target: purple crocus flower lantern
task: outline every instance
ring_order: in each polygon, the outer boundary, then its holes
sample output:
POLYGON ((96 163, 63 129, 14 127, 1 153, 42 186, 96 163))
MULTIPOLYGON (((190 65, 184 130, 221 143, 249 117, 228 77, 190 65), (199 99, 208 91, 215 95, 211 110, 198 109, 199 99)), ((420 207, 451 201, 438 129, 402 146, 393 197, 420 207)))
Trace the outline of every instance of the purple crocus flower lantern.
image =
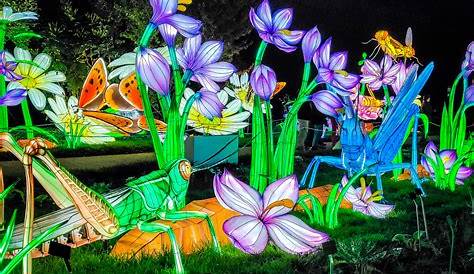
POLYGON ((252 25, 257 31, 261 39, 266 42, 274 45, 281 50, 287 52, 292 52, 297 49, 296 45, 300 42, 303 37, 304 31, 290 31, 289 28, 291 25, 293 17, 293 10, 289 8, 277 10, 272 14, 271 8, 268 0, 264 0, 257 8, 258 9, 251 8, 249 15, 250 21, 252 25))
POLYGON ((465 70, 465 77, 467 77, 471 74, 470 73, 474 71, 474 41, 472 42, 471 42, 467 48, 465 55, 465 59, 462 64, 462 69, 465 70))
POLYGON ((474 105, 474 85, 470 85, 466 90, 464 96, 464 103, 466 107, 470 107, 474 105))
POLYGON ((321 40, 321 35, 317 27, 316 26, 311 29, 307 31, 302 40, 302 48, 304 60, 305 63, 310 63, 319 46, 320 46, 321 40))
POLYGON ((277 83, 276 74, 270 67, 263 65, 257 65, 252 72, 250 79, 251 86, 254 92, 261 98, 266 101, 269 101, 276 87, 277 83))
POLYGON ((168 24, 160 24, 158 28, 161 35, 167 46, 170 47, 174 48, 175 46, 175 42, 177 34, 177 29, 172 26, 168 24))
POLYGON ((233 73, 238 70, 231 63, 220 61, 223 51, 223 42, 219 41, 209 41, 202 43, 202 38, 200 34, 191 38, 187 38, 184 43, 183 48, 177 50, 177 58, 180 65, 185 71, 192 74, 191 80, 199 83, 208 91, 218 92, 220 88, 217 82, 224 82, 228 80, 233 73))
POLYGON ((176 14, 178 5, 178 0, 150 0, 150 5, 152 6, 153 12, 152 18, 150 19, 150 23, 156 27, 157 27, 163 24, 167 24, 173 27, 182 35, 186 37, 192 37, 200 33, 200 30, 202 25, 201 21, 195 19, 191 17, 181 14, 176 14))
POLYGON ((314 55, 313 57, 313 61, 318 69, 318 81, 326 83, 332 86, 339 94, 347 96, 351 94, 349 91, 355 87, 359 83, 360 77, 354 74, 351 74, 345 71, 347 63, 347 52, 338 52, 331 54, 331 48, 332 38, 330 38, 325 41, 314 55))
POLYGON ((7 92, 4 96, 0 97, 0 106, 14 106, 19 104, 24 100, 27 95, 27 91, 24 89, 14 89, 7 91, 7 92))
POLYGON ((365 60, 364 64, 362 68, 362 76, 361 83, 366 83, 373 90, 378 90, 384 85, 391 85, 396 81, 397 77, 396 77, 400 70, 400 63, 393 64, 393 60, 389 55, 385 55, 383 59, 380 64, 378 64, 371 60, 365 60))
POLYGON ((141 47, 137 56, 136 68, 137 72, 145 84, 149 87, 163 96, 169 96, 170 72, 170 68, 168 62, 157 50, 141 47))
POLYGON ((339 109, 343 108, 343 103, 339 96, 338 96, 332 92, 327 90, 323 90, 315 93, 310 98, 318 110, 319 111, 324 114, 332 117, 337 118, 339 109))
POLYGON ((224 170, 223 175, 215 175, 213 185, 216 198, 223 207, 240 213, 240 215, 232 217, 224 222, 223 229, 235 247, 248 254, 258 254, 263 252, 269 241, 273 242, 277 247, 286 252, 294 254, 302 254, 312 252, 320 248, 323 243, 328 241, 329 237, 324 233, 315 230, 290 213, 298 199, 298 184, 296 176, 288 176, 270 184, 262 195, 251 187, 232 176, 228 171, 224 170))
POLYGON ((22 76, 19 75, 14 72, 17 66, 17 63, 13 61, 7 61, 6 59, 6 55, 5 51, 1 51, 0 54, 0 74, 3 74, 10 81, 18 81, 22 79, 22 76))
POLYGON ((215 117, 222 118, 222 111, 225 107, 223 103, 219 99, 216 93, 210 91, 202 90, 195 94, 195 99, 194 103, 199 112, 212 121, 215 117))

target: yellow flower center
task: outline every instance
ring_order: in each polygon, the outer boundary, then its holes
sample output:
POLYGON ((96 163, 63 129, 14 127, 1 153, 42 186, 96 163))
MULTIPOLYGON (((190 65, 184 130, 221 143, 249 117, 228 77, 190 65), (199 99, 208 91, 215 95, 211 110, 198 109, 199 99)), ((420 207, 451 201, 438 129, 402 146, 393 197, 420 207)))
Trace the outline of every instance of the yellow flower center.
POLYGON ((337 74, 344 75, 342 76, 347 77, 349 75, 347 71, 341 70, 337 70, 335 71, 337 74))
POLYGON ((30 89, 36 87, 37 83, 36 79, 35 79, 31 77, 27 76, 23 78, 20 82, 26 89, 30 89))
POLYGON ((287 29, 283 29, 285 30, 280 30, 280 33, 284 35, 290 35, 291 33, 291 31, 287 29))

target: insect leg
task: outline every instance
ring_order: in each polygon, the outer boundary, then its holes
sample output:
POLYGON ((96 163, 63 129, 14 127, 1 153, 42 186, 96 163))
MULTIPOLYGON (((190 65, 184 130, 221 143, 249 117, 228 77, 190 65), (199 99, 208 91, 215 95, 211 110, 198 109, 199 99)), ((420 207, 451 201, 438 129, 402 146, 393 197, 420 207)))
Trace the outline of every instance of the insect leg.
POLYGON ((174 221, 184 220, 192 218, 204 219, 207 222, 211 236, 212 240, 213 248, 215 251, 220 253, 221 249, 217 237, 212 221, 207 213, 203 212, 195 211, 179 211, 175 212, 168 212, 164 214, 164 218, 161 219, 165 220, 174 221))
POLYGON ((179 246, 177 242, 176 237, 171 227, 166 225, 155 222, 151 223, 143 222, 139 222, 137 225, 138 229, 144 232, 157 233, 164 232, 168 234, 170 240, 172 252, 175 260, 175 271, 180 274, 184 274, 184 268, 182 262, 179 246))
POLYGON ((377 186, 377 190, 381 192, 381 193, 383 197, 383 186, 382 182, 381 173, 378 167, 377 166, 375 174, 376 176, 377 186))
POLYGON ((310 180, 308 184, 308 188, 312 188, 314 186, 315 180, 320 163, 324 163, 337 168, 340 169, 344 169, 341 158, 332 156, 315 156, 312 161, 308 167, 304 177, 302 179, 302 184, 304 185, 306 181, 307 175, 309 174, 309 170, 313 169, 312 170, 312 172, 310 180))

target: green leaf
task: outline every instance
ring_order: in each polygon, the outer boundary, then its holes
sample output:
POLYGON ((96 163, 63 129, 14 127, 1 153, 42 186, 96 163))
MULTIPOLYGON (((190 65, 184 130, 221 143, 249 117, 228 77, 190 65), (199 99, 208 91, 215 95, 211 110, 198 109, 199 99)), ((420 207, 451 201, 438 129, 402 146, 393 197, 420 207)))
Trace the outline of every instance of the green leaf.
POLYGON ((15 210, 14 210, 9 222, 9 223, 5 232, 2 240, 0 244, 0 264, 2 263, 9 246, 13 234, 15 223, 16 215, 17 211, 15 210))
POLYGON ((19 40, 28 40, 33 38, 38 39, 44 38, 42 36, 33 32, 22 32, 17 34, 12 37, 14 41, 19 40))
POLYGON ((31 130, 39 134, 44 136, 48 139, 52 141, 57 144, 59 144, 59 142, 57 138, 52 134, 48 131, 39 127, 35 126, 28 126, 30 127, 22 126, 19 126, 12 128, 8 131, 11 133, 13 132, 22 131, 31 130))
POLYGON ((0 201, 3 201, 9 194, 14 188, 16 184, 16 182, 12 184, 5 189, 0 194, 0 201))
POLYGON ((458 156, 462 155, 462 152, 466 134, 467 125, 466 116, 464 112, 462 112, 460 116, 458 127, 455 131, 455 146, 456 152, 458 156))
POLYGON ((426 114, 422 113, 421 114, 420 112, 419 117, 421 120, 423 125, 424 131, 424 136, 426 139, 429 133, 429 118, 426 114))
POLYGON ((445 103, 443 108, 442 115, 442 116, 440 128, 440 148, 441 150, 450 148, 450 123, 447 108, 445 103))

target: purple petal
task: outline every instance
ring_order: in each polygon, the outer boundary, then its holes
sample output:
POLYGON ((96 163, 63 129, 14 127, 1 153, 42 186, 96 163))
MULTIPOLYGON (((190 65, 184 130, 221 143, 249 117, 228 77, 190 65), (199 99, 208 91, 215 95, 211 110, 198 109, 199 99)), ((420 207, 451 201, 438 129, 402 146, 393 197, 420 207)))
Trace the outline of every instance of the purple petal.
POLYGON ((178 1, 174 0, 149 0, 151 7, 152 5, 153 13, 150 22, 154 23, 158 25, 161 19, 165 17, 170 16, 176 13, 178 1))
POLYGON ((0 106, 14 106, 20 104, 25 98, 28 92, 24 89, 17 88, 19 89, 14 89, 7 91, 5 95, 1 97, 0 98, 0 106))
POLYGON ((295 30, 291 31, 285 30, 287 31, 280 31, 276 36, 281 38, 286 44, 293 46, 297 45, 302 39, 305 33, 304 31, 295 30))
POLYGON ((273 31, 283 30, 287 29, 291 26, 293 15, 293 9, 289 8, 278 10, 277 11, 273 13, 273 31))
POLYGON ((433 141, 429 141, 425 148, 424 153, 425 154, 430 158, 436 162, 436 154, 438 153, 438 149, 436 145, 435 145, 433 141))
POLYGON ((177 33, 177 29, 172 26, 168 24, 163 24, 158 27, 161 35, 167 46, 172 47, 176 46, 175 45, 175 41, 177 33))
POLYGON ((263 205, 265 213, 265 217, 262 219, 265 220, 270 219, 287 213, 291 211, 296 203, 298 199, 299 193, 298 194, 299 187, 296 176, 292 175, 281 179, 276 181, 268 186, 263 194, 263 205), (282 205, 276 205, 275 203, 281 202, 287 200, 289 200, 285 202, 291 202, 290 207, 282 205), (272 208, 268 209, 270 205, 272 208))
POLYGON ((263 207, 262 199, 259 193, 253 188, 237 179, 225 169, 223 173, 219 178, 218 174, 214 177, 213 186, 216 198, 222 206, 228 209, 236 211, 242 214, 258 217, 262 213, 263 207))
POLYGON ((344 70, 346 66, 347 62, 348 54, 347 52, 338 52, 333 54, 332 54, 330 58, 329 68, 335 71, 338 70, 344 70))
POLYGON ((273 24, 272 16, 271 11, 270 5, 268 0, 264 0, 257 8, 256 14, 266 26, 266 29, 271 29, 273 24))
POLYGON ((395 207, 394 205, 383 204, 372 202, 371 201, 368 205, 367 209, 368 215, 381 219, 381 218, 385 218, 395 207))
POLYGON ((180 34, 188 38, 193 37, 200 34, 200 30, 202 26, 202 22, 191 17, 181 14, 175 14, 173 15, 168 17, 162 22, 173 26, 173 27, 177 29, 180 34))
POLYGON ((241 250, 246 253, 253 254, 258 254, 262 252, 265 248, 268 242, 268 234, 267 230, 265 226, 260 220, 252 216, 244 215, 242 216, 236 216, 229 219, 224 222, 223 226, 223 230, 235 247, 241 250))
POLYGON ((331 55, 330 53, 331 49, 332 38, 328 38, 321 46, 316 53, 313 58, 313 61, 318 69, 321 68, 329 68, 330 59, 331 55))
POLYGON ((393 63, 392 59, 389 55, 385 55, 381 62, 380 66, 382 70, 383 71, 385 72, 391 68, 393 63))
POLYGON ((454 163, 457 159, 457 155, 455 150, 442 150, 439 155, 443 162, 444 167, 448 170, 452 167, 454 163))
POLYGON ((207 41, 202 44, 197 54, 194 66, 197 68, 200 68, 209 64, 210 64, 214 63, 218 61, 222 55, 224 47, 224 45, 222 41, 207 41))
POLYGON ((146 85, 155 91, 164 96, 169 95, 170 72, 170 68, 166 59, 157 51, 153 49, 144 48, 140 48, 139 52, 137 56, 136 68, 138 73, 146 85))
POLYGON ((307 63, 311 62, 311 61, 317 50, 321 42, 321 35, 317 27, 318 26, 315 26, 307 32, 304 36, 302 40, 302 49, 304 58, 304 62, 307 63))
POLYGON ((315 93, 311 96, 311 100, 312 100, 315 106, 320 112, 324 114, 332 117, 337 118, 338 114, 337 110, 344 107, 341 99, 338 96, 331 92, 327 90, 323 90, 315 93))
MULTIPOLYGON (((273 35, 275 36, 270 36, 270 43, 274 44, 277 48, 285 52, 290 53, 296 50, 297 48, 296 46, 290 45, 285 41, 284 41, 280 35, 273 35)), ((266 39, 261 38, 264 40, 266 39)), ((262 35, 261 36, 262 38, 262 35)))
POLYGON ((237 70, 233 64, 226 62, 218 62, 216 63, 210 64, 203 67, 197 71, 195 72, 198 74, 204 75, 214 81, 219 82, 224 82, 228 80, 232 74, 236 72, 237 70))
POLYGON ((222 111, 225 107, 223 103, 219 99, 215 92, 202 90, 195 94, 196 95, 194 103, 199 112, 211 120, 217 117, 222 118, 222 111))
POLYGON ((375 62, 371 60, 366 60, 365 59, 364 64, 361 69, 362 73, 365 75, 371 75, 379 77, 381 76, 381 69, 379 65, 375 62))
POLYGON ((256 94, 264 100, 269 101, 276 87, 277 80, 275 72, 269 67, 262 64, 254 68, 250 77, 250 83, 252 88, 256 94))
POLYGON ((329 240, 329 236, 324 233, 316 231, 295 216, 285 215, 273 218, 265 222, 271 240, 281 249, 286 252, 293 254, 302 254, 311 252, 321 247, 321 245, 329 240))
POLYGON ((348 91, 352 89, 359 84, 360 80, 360 77, 354 74, 347 73, 335 73, 334 76, 334 82, 336 83, 331 83, 335 86, 344 90, 348 91))
POLYGON ((319 82, 330 83, 333 81, 334 77, 334 73, 332 70, 325 68, 319 68, 318 73, 318 80, 319 82))
POLYGON ((463 167, 460 167, 457 174, 456 175, 456 179, 460 181, 463 181, 471 176, 473 172, 473 168, 472 170, 471 168, 462 166, 463 167))
POLYGON ((188 69, 194 69, 193 64, 195 63, 198 52, 201 46, 202 39, 201 35, 198 35, 193 37, 185 39, 183 46, 182 53, 178 50, 179 55, 183 55, 181 57, 184 61, 185 67, 183 68, 188 69))
POLYGON ((259 33, 268 32, 270 29, 265 24, 257 15, 253 7, 250 11, 249 14, 249 18, 252 25, 257 31, 259 33))
POLYGON ((393 77, 394 81, 395 79, 395 77, 398 73, 401 67, 401 64, 399 63, 394 65, 384 72, 384 77, 393 77))
POLYGON ((195 73, 190 80, 199 82, 205 90, 211 91, 215 93, 219 91, 220 89, 219 85, 214 81, 205 75, 199 73, 195 73))
POLYGON ((432 167, 431 163, 427 160, 425 156, 422 156, 420 162, 425 169, 427 171, 431 174, 435 173, 434 172, 434 167, 432 167))

